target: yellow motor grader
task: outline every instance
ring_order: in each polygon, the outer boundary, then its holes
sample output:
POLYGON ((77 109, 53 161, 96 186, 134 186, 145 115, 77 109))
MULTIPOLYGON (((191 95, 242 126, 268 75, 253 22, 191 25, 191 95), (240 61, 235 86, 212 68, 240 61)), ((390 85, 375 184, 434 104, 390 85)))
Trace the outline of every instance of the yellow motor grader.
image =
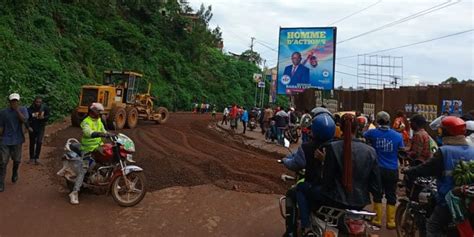
POLYGON ((95 102, 102 103, 105 109, 103 118, 106 122, 106 126, 110 128, 114 127, 118 129, 126 128, 136 128, 139 119, 154 121, 159 124, 163 124, 167 121, 169 114, 168 110, 164 107, 159 107, 155 109, 153 100, 155 99, 150 94, 151 84, 145 81, 142 74, 131 71, 114 71, 110 70, 104 72, 104 78, 103 85, 84 85, 81 90, 79 104, 71 114, 71 121, 73 126, 79 126, 82 121, 87 115, 89 106, 95 102))

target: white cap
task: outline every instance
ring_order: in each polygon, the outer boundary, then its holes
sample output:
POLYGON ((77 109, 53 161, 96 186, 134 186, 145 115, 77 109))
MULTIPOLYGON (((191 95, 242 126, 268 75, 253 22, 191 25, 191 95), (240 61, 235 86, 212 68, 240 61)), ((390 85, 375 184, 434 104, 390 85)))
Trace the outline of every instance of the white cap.
POLYGON ((20 98, 20 95, 17 93, 13 93, 9 95, 9 99, 10 101, 14 100, 18 100, 19 102, 20 98))
POLYGON ((92 104, 90 107, 91 110, 102 111, 104 111, 104 108, 102 104, 97 102, 93 103, 92 104))
POLYGON ((474 131, 474 121, 466 121, 466 129, 470 131, 474 131))

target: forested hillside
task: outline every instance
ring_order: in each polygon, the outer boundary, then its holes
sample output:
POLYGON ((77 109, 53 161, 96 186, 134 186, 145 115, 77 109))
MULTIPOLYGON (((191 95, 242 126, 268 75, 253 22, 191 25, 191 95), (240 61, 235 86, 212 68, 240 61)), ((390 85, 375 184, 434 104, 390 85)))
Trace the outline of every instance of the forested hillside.
POLYGON ((259 72, 259 68, 248 61, 235 59, 221 52, 216 46, 221 39, 220 29, 210 29, 208 23, 212 16, 211 9, 203 7, 197 10, 197 20, 185 15, 194 11, 187 4, 174 1, 106 0, 99 1, 59 0, 47 1, 31 0, 13 1, 4 1, 0 7, 0 97, 5 98, 11 91, 20 93, 28 104, 35 95, 42 95, 53 110, 54 117, 58 118, 69 113, 76 106, 81 84, 101 83, 103 71, 109 69, 141 71, 153 85, 152 94, 158 98, 159 104, 173 110, 189 109, 192 102, 204 99, 208 102, 222 105, 234 102, 246 105, 253 105, 254 85, 251 79, 253 73, 259 72))

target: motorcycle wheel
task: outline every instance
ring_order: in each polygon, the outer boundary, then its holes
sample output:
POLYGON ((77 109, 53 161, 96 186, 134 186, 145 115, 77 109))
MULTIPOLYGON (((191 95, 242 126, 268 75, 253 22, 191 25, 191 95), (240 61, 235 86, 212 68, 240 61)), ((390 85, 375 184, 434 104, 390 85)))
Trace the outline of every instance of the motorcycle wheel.
POLYGON ((400 237, 421 237, 420 231, 417 226, 416 223, 415 217, 411 214, 410 214, 408 209, 407 208, 407 203, 403 202, 402 201, 397 208, 395 217, 396 225, 397 236, 400 237))
POLYGON ((130 191, 126 184, 123 176, 117 177, 112 183, 111 190, 111 194, 115 202, 119 205, 125 207, 129 207, 134 206, 140 202, 145 197, 146 191, 146 180, 143 172, 132 172, 127 175, 128 180, 132 183, 130 191))

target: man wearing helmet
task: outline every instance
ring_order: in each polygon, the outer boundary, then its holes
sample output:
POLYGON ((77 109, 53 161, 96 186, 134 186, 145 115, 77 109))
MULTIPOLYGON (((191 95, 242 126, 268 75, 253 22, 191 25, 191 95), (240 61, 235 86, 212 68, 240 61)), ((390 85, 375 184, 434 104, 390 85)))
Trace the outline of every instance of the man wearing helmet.
MULTIPOLYGON (((103 144, 102 137, 106 137, 108 134, 101 120, 101 114, 104 110, 103 104, 98 103, 93 103, 89 108, 88 116, 82 121, 80 125, 82 129, 83 135, 81 142, 81 149, 84 153, 88 153, 92 152, 96 150, 103 144)), ((69 195, 71 204, 79 204, 78 193, 82 185, 85 173, 87 172, 81 167, 79 167, 75 170, 77 174, 73 190, 69 195)))
MULTIPOLYGON (((315 201, 320 201, 320 181, 322 166, 322 162, 315 159, 314 158, 315 151, 321 147, 325 143, 333 138, 335 131, 335 124, 331 114, 329 111, 323 108, 318 108, 313 111, 314 117, 310 125, 313 138, 308 142, 304 143, 298 148, 297 152, 290 155, 282 160, 283 164, 289 169, 295 171, 305 170, 304 182, 300 182, 297 186, 296 190, 290 190, 286 197, 290 199, 295 199, 299 206, 302 230, 303 236, 312 236, 313 233, 310 230, 310 219, 311 203, 315 201)), ((287 233, 291 233, 293 226, 287 222, 287 233)))
POLYGON ((454 180, 452 174, 455 168, 461 160, 469 161, 474 159, 474 148, 468 145, 465 138, 466 130, 466 123, 460 118, 453 116, 445 116, 441 121, 442 136, 443 146, 440 147, 433 157, 423 164, 404 171, 410 178, 417 177, 424 177, 435 176, 437 179, 437 190, 438 192, 436 206, 426 224, 427 236, 446 236, 447 225, 453 220, 445 199, 447 193, 454 188, 454 180))
POLYGON ((396 228, 395 219, 396 201, 397 203, 396 191, 398 179, 398 151, 404 147, 402 135, 389 127, 390 121, 390 116, 386 111, 382 111, 376 114, 376 121, 378 125, 377 129, 369 130, 363 134, 367 140, 376 151, 378 163, 380 168, 382 191, 384 192, 379 195, 374 195, 374 202, 373 207, 374 211, 377 215, 372 221, 373 224, 379 227, 382 225, 382 199, 384 194, 387 201, 386 213, 387 229, 392 229, 396 228))

